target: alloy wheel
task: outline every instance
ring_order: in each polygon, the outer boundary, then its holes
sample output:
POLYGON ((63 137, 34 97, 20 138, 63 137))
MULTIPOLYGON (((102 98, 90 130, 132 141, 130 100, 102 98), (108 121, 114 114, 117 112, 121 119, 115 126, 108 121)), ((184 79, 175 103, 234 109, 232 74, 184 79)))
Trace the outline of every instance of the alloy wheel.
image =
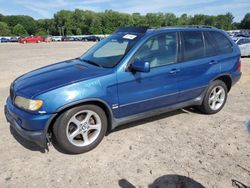
POLYGON ((67 137, 70 143, 76 146, 80 147, 87 146, 94 142, 97 138, 99 135, 101 131, 101 119, 98 114, 93 111, 89 110, 84 110, 77 113, 71 117, 67 125, 66 131, 67 137))
POLYGON ((212 110, 216 111, 217 110, 224 104, 225 100, 226 93, 223 87, 219 86, 217 86, 213 88, 209 96, 209 106, 212 110))

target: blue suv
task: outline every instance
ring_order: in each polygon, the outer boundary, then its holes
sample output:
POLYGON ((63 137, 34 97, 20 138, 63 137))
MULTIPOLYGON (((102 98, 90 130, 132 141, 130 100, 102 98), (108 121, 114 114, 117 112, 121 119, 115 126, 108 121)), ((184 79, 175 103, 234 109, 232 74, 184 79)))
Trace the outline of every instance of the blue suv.
POLYGON ((227 95, 233 85, 239 80, 241 73, 240 51, 238 47, 224 32, 213 27, 196 27, 168 28, 150 29, 143 27, 130 27, 120 28, 113 34, 95 45, 80 57, 51 65, 32 71, 16 79, 10 86, 10 93, 5 108, 5 114, 8 122, 21 136, 46 148, 48 143, 51 139, 64 151, 68 153, 83 153, 95 148, 101 141, 106 133, 119 125, 172 110, 190 106, 195 106, 208 115, 219 112, 223 107, 227 99, 227 95))

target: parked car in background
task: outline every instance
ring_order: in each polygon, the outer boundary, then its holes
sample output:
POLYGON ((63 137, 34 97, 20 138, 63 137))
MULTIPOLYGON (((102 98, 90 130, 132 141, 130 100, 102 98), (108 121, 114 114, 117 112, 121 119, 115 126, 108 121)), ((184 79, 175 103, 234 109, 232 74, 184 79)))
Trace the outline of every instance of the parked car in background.
POLYGON ((249 33, 237 33, 233 36, 236 37, 250 37, 249 33))
POLYGON ((62 41, 62 36, 52 36, 52 41, 59 42, 57 41, 62 41))
POLYGON ((95 45, 80 57, 40 68, 17 78, 10 86, 10 93, 5 106, 5 115, 9 123, 21 136, 34 142, 43 147, 47 147, 47 142, 52 138, 61 149, 68 153, 83 153, 95 148, 101 141, 107 132, 123 124, 173 110, 190 106, 195 106, 206 114, 215 114, 223 108, 227 100, 227 95, 231 88, 241 77, 240 49, 229 37, 224 31, 210 27, 197 27, 191 28, 170 28, 148 29, 144 27, 136 27, 120 28, 113 34, 95 45))
POLYGON ((100 37, 99 37, 92 35, 90 36, 82 37, 82 39, 80 40, 85 41, 91 41, 95 42, 100 41, 100 37))
POLYGON ((19 37, 11 37, 9 41, 10 42, 18 42, 19 37))
POLYGON ((239 38, 235 41, 236 43, 239 47, 241 52, 241 56, 250 56, 250 38, 248 38, 242 37, 244 38, 239 38))
POLYGON ((44 42, 52 42, 52 37, 50 36, 45 36, 44 38, 44 42))
POLYGON ((74 41, 74 38, 72 37, 66 36, 62 36, 62 41, 74 41))
POLYGON ((10 39, 4 37, 0 39, 1 44, 2 43, 5 43, 10 42, 10 39))
POLYGON ((32 36, 30 37, 26 37, 19 39, 19 43, 24 43, 22 44, 29 43, 39 43, 44 41, 44 38, 40 36, 32 36))
POLYGON ((81 41, 81 38, 79 37, 73 37, 73 40, 76 41, 81 41))

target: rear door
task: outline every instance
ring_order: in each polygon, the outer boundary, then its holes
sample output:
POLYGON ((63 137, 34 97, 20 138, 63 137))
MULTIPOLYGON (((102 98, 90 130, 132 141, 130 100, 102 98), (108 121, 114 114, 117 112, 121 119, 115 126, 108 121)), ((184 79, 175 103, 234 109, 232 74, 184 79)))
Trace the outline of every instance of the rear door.
POLYGON ((153 37, 146 41, 133 57, 131 61, 132 62, 138 59, 145 62, 149 62, 151 70, 147 73, 143 72, 139 72, 123 71, 117 73, 118 86, 119 106, 119 111, 120 117, 123 117, 133 115, 155 109, 161 107, 169 106, 177 102, 178 95, 177 76, 176 72, 179 70, 177 62, 177 44, 178 38, 176 32, 172 32, 168 33, 162 34, 153 37))
POLYGON ((182 59, 180 64, 179 81, 180 96, 178 102, 184 102, 199 97, 204 90, 207 86, 212 78, 220 73, 220 65, 217 60, 216 55, 216 47, 211 37, 204 32, 195 30, 184 31, 180 33, 181 37, 182 45, 182 59))
POLYGON ((239 63, 240 54, 239 56, 238 48, 234 48, 232 43, 229 39, 227 35, 222 33, 221 31, 209 31, 208 33, 211 35, 215 42, 217 46, 216 48, 217 52, 217 60, 220 64, 221 68, 221 74, 229 74, 233 71, 238 71, 237 66, 238 61, 239 63))

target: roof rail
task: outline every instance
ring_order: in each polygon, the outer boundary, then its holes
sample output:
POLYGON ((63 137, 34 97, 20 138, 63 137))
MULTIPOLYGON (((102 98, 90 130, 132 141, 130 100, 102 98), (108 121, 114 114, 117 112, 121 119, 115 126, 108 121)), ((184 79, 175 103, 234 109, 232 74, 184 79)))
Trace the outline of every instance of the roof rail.
MULTIPOLYGON (((187 26, 186 27, 190 28, 188 27, 193 28, 206 28, 217 29, 217 28, 213 26, 203 25, 186 25, 187 26)), ((182 27, 185 27, 185 24, 184 26, 182 27)))
POLYGON ((152 27, 148 29, 157 29, 172 28, 203 28, 218 29, 216 27, 205 25, 178 25, 174 26, 170 26, 158 27, 152 27))
POLYGON ((204 28, 217 29, 216 27, 204 25, 179 25, 175 26, 171 26, 159 27, 155 27, 139 26, 132 26, 124 27, 120 27, 114 32, 117 33, 134 33, 143 34, 147 32, 148 30, 159 29, 176 28, 204 28))

